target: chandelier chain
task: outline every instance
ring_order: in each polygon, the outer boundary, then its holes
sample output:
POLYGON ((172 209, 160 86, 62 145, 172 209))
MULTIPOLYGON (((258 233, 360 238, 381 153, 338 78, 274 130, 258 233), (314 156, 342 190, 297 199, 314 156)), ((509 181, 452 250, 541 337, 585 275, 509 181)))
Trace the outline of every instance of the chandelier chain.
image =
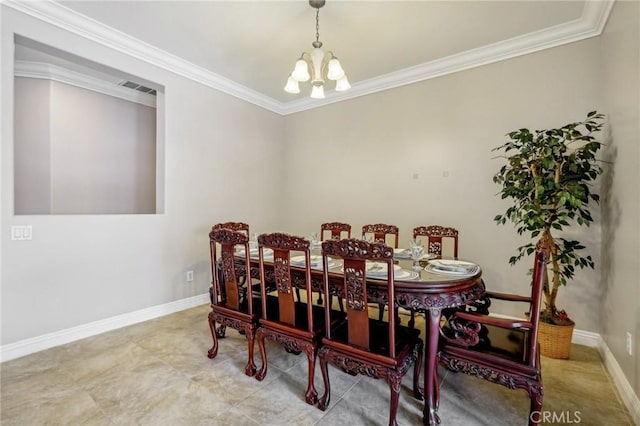
POLYGON ((316 11, 316 42, 319 42, 319 8, 317 8, 316 11))

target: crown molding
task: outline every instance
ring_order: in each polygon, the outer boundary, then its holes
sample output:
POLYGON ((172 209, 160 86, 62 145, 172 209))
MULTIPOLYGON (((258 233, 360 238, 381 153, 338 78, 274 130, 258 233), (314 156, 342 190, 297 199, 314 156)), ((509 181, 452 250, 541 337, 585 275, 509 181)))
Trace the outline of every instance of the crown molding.
POLYGON ((219 75, 115 29, 53 1, 25 1, 3 0, 2 5, 13 9, 107 47, 189 79, 277 113, 282 109, 282 103, 219 75))
MULTIPOLYGON (((363 81, 354 83, 349 91, 343 92, 330 92, 322 105, 329 104, 363 96, 390 89, 434 78, 512 58, 601 35, 613 5, 614 1, 586 1, 581 18, 576 20, 499 42, 446 57, 363 81)), ((299 99, 285 104, 283 114, 285 115, 310 109, 320 106, 311 99, 299 99)))
POLYGON ((430 79, 531 53, 601 35, 615 0, 594 1, 586 0, 580 19, 436 60, 353 84, 351 90, 344 92, 328 92, 324 100, 302 98, 286 102, 280 102, 139 40, 74 11, 53 1, 41 2, 20 2, 12 0, 5 0, 2 4, 46 22, 123 53, 251 103, 281 115, 287 115, 354 98, 430 79))
POLYGON ((42 79, 56 81, 62 83, 71 85, 103 94, 121 99, 155 108, 156 106, 156 96, 151 95, 121 86, 117 84, 96 78, 55 65, 46 63, 26 61, 15 61, 14 77, 42 79))

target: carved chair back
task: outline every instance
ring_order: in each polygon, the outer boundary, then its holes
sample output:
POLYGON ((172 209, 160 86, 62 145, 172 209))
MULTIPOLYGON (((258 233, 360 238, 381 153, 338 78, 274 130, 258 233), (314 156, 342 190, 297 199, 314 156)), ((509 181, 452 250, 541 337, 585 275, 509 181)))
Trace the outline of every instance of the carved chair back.
POLYGON ((346 223, 336 222, 330 222, 328 223, 324 223, 321 225, 320 240, 323 241, 325 240, 325 233, 330 231, 330 239, 338 240, 344 238, 351 238, 351 225, 346 223), (346 235, 342 236, 344 232, 346 235))
POLYGON ((398 240, 399 231, 397 226, 393 225, 384 224, 378 223, 380 224, 370 224, 362 226, 362 237, 364 240, 368 236, 372 236, 374 242, 380 242, 386 244, 387 235, 391 235, 393 239, 393 247, 398 248, 399 241, 398 240))
POLYGON ((302 322, 308 324, 308 332, 313 330, 311 271, 310 247, 310 243, 307 239, 282 233, 271 233, 258 236, 261 282, 266 283, 264 259, 264 249, 273 249, 273 274, 278 301, 277 318, 270 318, 271 311, 267 309, 267 291, 265 285, 261 285, 263 320, 277 321, 288 326, 293 327, 297 324, 294 294, 296 286, 294 280, 299 279, 299 275, 291 276, 291 252, 302 253, 305 262, 303 268, 305 269, 304 282, 305 294, 301 301, 305 303, 307 307, 306 311, 307 321, 302 322))
MULTIPOLYGON (((346 301, 348 330, 347 343, 351 346, 367 351, 371 349, 370 334, 369 307, 367 300, 367 261, 371 261, 388 268, 386 277, 388 300, 394 300, 394 278, 393 249, 383 243, 370 243, 357 239, 345 239, 341 240, 329 240, 322 243, 322 250, 325 266, 324 282, 325 288, 325 294, 328 293, 329 280, 326 266, 328 261, 328 256, 344 259, 344 274, 342 291, 346 301)), ((389 303, 388 353, 382 355, 392 359, 396 356, 395 333, 395 323, 396 319, 394 303, 389 303)), ((331 329, 327 325, 326 338, 330 340, 334 337, 331 329)), ((327 316, 330 311, 330 307, 326 307, 327 316)), ((338 339, 342 336, 334 336, 338 339)))
POLYGON ((215 228, 209 233, 212 274, 213 278, 212 295, 212 304, 238 311, 242 311, 250 315, 254 314, 253 309, 252 297, 246 297, 247 291, 244 285, 245 281, 245 271, 239 271, 235 262, 235 250, 238 246, 244 250, 245 258, 245 265, 250 265, 249 237, 243 231, 235 231, 222 227, 215 228))
POLYGON ((453 246, 453 258, 458 258, 458 230, 454 228, 437 225, 431 225, 429 226, 420 226, 413 229, 413 238, 415 239, 419 236, 426 236, 427 238, 426 248, 428 253, 436 255, 438 257, 442 257, 443 245, 443 239, 448 239, 452 240, 453 246))
POLYGON ((225 222, 216 224, 212 228, 212 230, 223 229, 229 229, 233 231, 240 232, 244 232, 249 238, 250 236, 249 229, 249 225, 245 223, 241 222, 225 222))

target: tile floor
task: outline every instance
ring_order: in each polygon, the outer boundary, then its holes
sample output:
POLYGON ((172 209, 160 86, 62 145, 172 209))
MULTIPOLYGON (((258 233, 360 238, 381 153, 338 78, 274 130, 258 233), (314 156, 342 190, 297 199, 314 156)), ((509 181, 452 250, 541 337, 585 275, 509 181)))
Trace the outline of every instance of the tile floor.
MULTIPOLYGON (((205 356, 212 343, 207 321, 208 306, 201 306, 54 348, 1 364, 1 421, 2 426, 61 425, 348 425, 386 425, 388 412, 388 387, 384 381, 346 375, 330 367, 332 394, 330 405, 325 413, 303 402, 306 383, 306 357, 287 354, 280 346, 268 345, 269 373, 262 383, 243 374, 246 357, 246 340, 234 330, 228 329, 227 337, 221 341, 218 357, 211 360, 205 356)), ((545 387, 544 409, 556 415, 547 424, 616 425, 631 425, 631 418, 621 402, 596 350, 574 344, 570 361, 543 359, 543 379, 545 387)), ((528 397, 523 390, 512 391, 463 374, 450 373, 440 368, 441 402, 439 412, 443 425, 526 425, 528 412, 528 397)), ((399 425, 422 425, 422 403, 412 398, 409 373, 403 382, 398 419, 399 425)), ((319 367, 316 373, 316 385, 320 394, 323 389, 319 367)), ((260 364, 258 351, 255 360, 260 364)))

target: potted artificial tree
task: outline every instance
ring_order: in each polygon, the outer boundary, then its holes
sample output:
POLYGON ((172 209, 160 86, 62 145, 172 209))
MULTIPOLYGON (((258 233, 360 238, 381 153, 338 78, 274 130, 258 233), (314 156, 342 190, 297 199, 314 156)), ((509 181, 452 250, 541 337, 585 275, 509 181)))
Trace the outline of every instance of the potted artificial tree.
POLYGON ((529 234, 533 241, 516 249, 518 254, 508 259, 511 265, 535 251, 535 240, 545 234, 554 243, 551 247, 543 292, 545 305, 540 315, 539 340, 542 354, 556 358, 568 358, 574 323, 564 311, 557 308, 556 301, 559 289, 574 277, 576 268, 595 267, 591 256, 581 255, 585 247, 579 242, 551 235, 559 232, 573 223, 589 226, 593 219, 589 209, 590 200, 598 203, 600 197, 592 191, 591 184, 602 171, 596 156, 601 144, 592 135, 602 129, 604 116, 594 111, 589 113, 584 121, 572 123, 556 129, 530 131, 524 128, 508 134, 510 141, 492 151, 503 151, 507 162, 493 177, 493 181, 501 186, 501 199, 511 199, 514 203, 503 213, 494 218, 498 225, 513 222, 519 234, 529 234))

